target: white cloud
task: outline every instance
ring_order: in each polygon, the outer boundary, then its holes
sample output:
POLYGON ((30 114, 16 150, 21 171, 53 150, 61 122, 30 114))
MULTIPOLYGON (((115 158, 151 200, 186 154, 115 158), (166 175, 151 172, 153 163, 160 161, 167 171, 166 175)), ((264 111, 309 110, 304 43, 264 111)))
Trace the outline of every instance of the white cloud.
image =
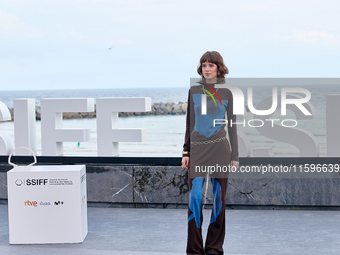
POLYGON ((0 9, 0 37, 2 40, 6 40, 13 41, 20 39, 21 40, 29 40, 39 38, 41 37, 41 33, 33 27, 32 26, 21 21, 19 17, 14 15, 3 12, 0 9))
POLYGON ((58 33, 58 38, 64 41, 78 42, 84 40, 85 38, 82 33, 73 29, 69 28, 62 24, 57 24, 56 26, 58 33))
POLYGON ((128 46, 136 44, 136 42, 135 41, 124 38, 118 38, 120 39, 110 40, 106 40, 105 43, 109 46, 113 47, 118 46, 128 46))
POLYGON ((332 34, 325 31, 321 31, 313 30, 313 31, 306 32, 308 31, 297 31, 292 35, 286 36, 287 39, 290 39, 303 42, 312 43, 332 43, 336 41, 335 36, 332 34))

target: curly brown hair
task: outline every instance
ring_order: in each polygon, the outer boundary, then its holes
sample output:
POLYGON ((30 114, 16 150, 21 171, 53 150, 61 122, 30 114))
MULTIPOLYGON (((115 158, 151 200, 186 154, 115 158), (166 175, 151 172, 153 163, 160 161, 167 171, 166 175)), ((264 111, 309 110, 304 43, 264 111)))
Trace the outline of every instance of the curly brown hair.
POLYGON ((208 61, 208 62, 216 64, 218 68, 218 74, 217 78, 224 78, 226 74, 229 74, 229 70, 228 69, 225 65, 222 57, 219 52, 215 51, 207 51, 207 52, 203 54, 200 60, 200 63, 197 69, 197 73, 204 78, 202 72, 202 64, 208 61))

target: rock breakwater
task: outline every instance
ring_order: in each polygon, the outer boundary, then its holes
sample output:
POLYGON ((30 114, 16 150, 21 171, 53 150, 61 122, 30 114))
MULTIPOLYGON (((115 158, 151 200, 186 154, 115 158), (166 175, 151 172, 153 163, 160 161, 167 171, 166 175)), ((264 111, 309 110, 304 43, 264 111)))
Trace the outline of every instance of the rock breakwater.
MULTIPOLYGON (((151 111, 147 112, 119 112, 119 117, 137 116, 156 115, 181 115, 186 114, 187 107, 187 103, 180 102, 176 104, 176 103, 172 102, 168 102, 166 103, 153 103, 151 107, 151 111)), ((63 119, 70 119, 91 118, 95 118, 96 116, 96 111, 94 112, 67 112, 63 113, 63 119)), ((36 119, 39 120, 41 119, 41 111, 40 106, 36 106, 36 119)), ((12 120, 14 119, 13 108, 11 108, 10 111, 12 116, 12 120)))

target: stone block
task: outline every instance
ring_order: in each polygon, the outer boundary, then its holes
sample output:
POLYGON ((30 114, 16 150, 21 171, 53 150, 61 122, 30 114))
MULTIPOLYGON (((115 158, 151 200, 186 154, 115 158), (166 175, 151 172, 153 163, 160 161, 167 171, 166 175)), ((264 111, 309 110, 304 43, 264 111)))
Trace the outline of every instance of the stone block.
POLYGON ((7 172, 0 172, 0 199, 6 199, 8 198, 7 191, 7 172))
POLYGON ((240 205, 273 205, 296 206, 340 206, 340 192, 339 188, 340 182, 340 178, 291 178, 263 179, 235 179, 229 178, 227 194, 227 204, 240 205))
POLYGON ((133 187, 132 170, 132 166, 109 166, 87 165, 87 183, 88 201, 92 202, 133 203, 133 187))
POLYGON ((188 203, 188 193, 189 189, 188 184, 188 172, 184 170, 179 166, 134 166, 133 176, 134 180, 134 203, 188 203))

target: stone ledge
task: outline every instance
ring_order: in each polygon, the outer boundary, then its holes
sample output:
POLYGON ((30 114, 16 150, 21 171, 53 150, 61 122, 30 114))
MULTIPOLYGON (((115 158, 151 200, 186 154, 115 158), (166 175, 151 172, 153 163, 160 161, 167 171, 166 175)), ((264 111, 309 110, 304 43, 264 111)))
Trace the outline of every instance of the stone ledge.
MULTIPOLYGON (((105 203, 130 206, 135 207, 144 207, 148 205, 155 207, 172 208, 180 208, 188 203, 189 190, 188 189, 188 177, 187 172, 182 170, 181 166, 150 166, 128 165, 92 165, 87 165, 87 179, 88 201, 95 203, 105 203)), ((277 206, 300 207, 335 207, 340 206, 340 178, 300 179, 237 179, 229 178, 227 194, 227 204, 231 206, 277 206)), ((7 199, 7 183, 6 172, 0 171, 0 199, 7 199)), ((212 185, 209 185, 206 201, 207 204, 212 204, 213 200, 212 193, 212 185)), ((7 164, 0 164, 0 169, 9 169, 7 164)))

